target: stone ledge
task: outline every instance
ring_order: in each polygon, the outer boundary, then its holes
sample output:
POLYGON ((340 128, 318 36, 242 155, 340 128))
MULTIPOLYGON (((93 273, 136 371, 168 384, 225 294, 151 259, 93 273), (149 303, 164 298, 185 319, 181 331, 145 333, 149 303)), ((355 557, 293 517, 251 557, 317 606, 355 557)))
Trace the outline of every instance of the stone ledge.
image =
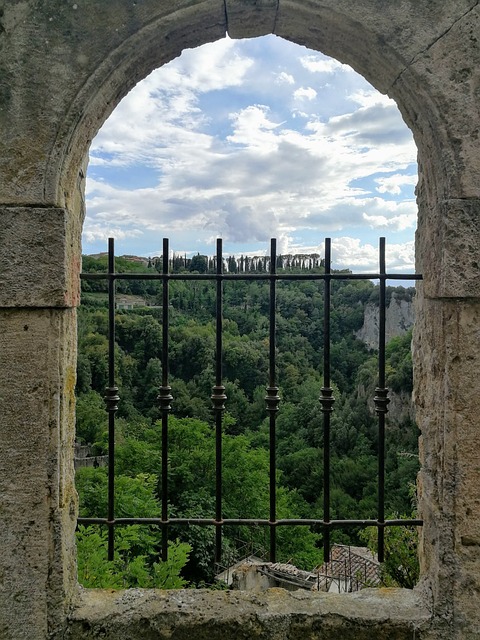
POLYGON ((276 588, 260 593, 236 591, 183 590, 169 591, 132 589, 126 591, 82 590, 79 596, 78 606, 71 612, 61 638, 65 640, 83 640, 97 638, 105 640, 222 640, 226 638, 234 640, 304 640, 309 639, 334 640, 431 640, 437 636, 433 633, 430 613, 417 592, 403 589, 368 589, 350 594, 309 593, 304 591, 290 592, 276 588))

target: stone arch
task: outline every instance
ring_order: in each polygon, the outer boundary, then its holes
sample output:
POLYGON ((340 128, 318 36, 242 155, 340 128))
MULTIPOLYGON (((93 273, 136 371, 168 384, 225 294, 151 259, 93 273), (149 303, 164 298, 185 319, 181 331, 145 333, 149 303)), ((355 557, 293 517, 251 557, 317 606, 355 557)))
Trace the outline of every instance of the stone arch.
MULTIPOLYGON (((192 48, 228 35, 235 38, 254 37, 272 33, 280 37, 322 52, 350 65, 376 88, 394 99, 413 133, 419 149, 421 165, 423 156, 427 165, 439 160, 449 147, 439 101, 442 97, 435 94, 421 69, 412 68, 408 56, 414 56, 414 52, 397 48, 385 38, 375 10, 353 13, 348 2, 340 3, 334 8, 330 6, 317 7, 297 0, 285 6, 272 1, 257 4, 245 3, 227 3, 225 15, 219 23, 219 12, 207 3, 197 3, 171 13, 144 20, 117 47, 98 47, 98 64, 91 65, 88 78, 82 83, 58 125, 58 131, 47 160, 44 191, 46 199, 58 202, 74 195, 77 169, 82 163, 92 139, 112 111, 133 86, 152 71, 177 56, 186 48, 192 48)), ((425 174, 430 190, 443 189, 448 177, 442 176, 441 185, 436 184, 445 167, 441 165, 425 174)), ((386 16, 382 22, 392 19, 386 16)))
MULTIPOLYGON (((87 634, 65 636, 67 608, 77 601, 73 547, 75 508, 72 459, 75 328, 83 205, 83 164, 93 135, 127 91, 149 72, 188 48, 223 37, 251 37, 272 33, 349 63, 377 88, 395 99, 416 140, 419 156, 417 262, 426 279, 420 288, 415 346, 417 416, 424 437, 421 505, 424 522, 422 561, 423 581, 417 597, 404 595, 388 600, 421 625, 423 638, 474 638, 480 623, 476 598, 480 588, 480 502, 477 498, 480 401, 477 394, 478 340, 480 321, 480 282, 477 258, 480 248, 479 152, 480 10, 475 1, 410 0, 400 3, 364 0, 180 0, 172 5, 171 0, 54 0, 50 3, 25 2, 0 2, 0 402, 2 425, 0 436, 0 491, 4 529, 0 559, 0 635, 5 638, 88 637, 87 634), (31 380, 32 353, 36 353, 35 385, 31 380)), ((388 619, 392 611, 386 603, 380 620, 388 619)), ((266 622, 264 637, 276 637, 266 622)), ((379 636, 387 629, 375 618, 379 636)))

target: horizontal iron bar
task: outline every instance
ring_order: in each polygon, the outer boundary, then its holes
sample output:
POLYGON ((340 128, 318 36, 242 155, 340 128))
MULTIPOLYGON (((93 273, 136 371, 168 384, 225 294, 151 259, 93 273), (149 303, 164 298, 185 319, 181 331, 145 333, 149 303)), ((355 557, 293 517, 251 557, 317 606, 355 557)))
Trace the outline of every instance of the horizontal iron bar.
POLYGON ((213 518, 172 518, 165 520, 158 518, 118 518, 112 521, 105 518, 95 518, 81 517, 77 519, 77 523, 83 525, 95 524, 112 526, 119 525, 131 525, 135 524, 164 526, 177 525, 190 525, 207 526, 230 525, 275 526, 311 526, 320 525, 324 527, 351 527, 355 526, 364 527, 374 526, 383 528, 393 526, 423 526, 423 521, 419 519, 401 519, 387 520, 383 522, 376 520, 332 520, 328 522, 320 519, 280 519, 275 521, 271 521, 267 519, 232 519, 226 518, 222 520, 217 520, 213 518))
POLYGON ((423 276, 419 274, 384 274, 372 273, 363 274, 343 273, 321 274, 240 274, 236 273, 228 274, 178 274, 174 273, 166 275, 159 274, 105 273, 82 273, 80 277, 86 280, 96 280, 107 279, 110 277, 121 280, 203 280, 207 281, 212 280, 273 280, 323 280, 327 279, 338 280, 409 280, 415 281, 422 280, 423 276))

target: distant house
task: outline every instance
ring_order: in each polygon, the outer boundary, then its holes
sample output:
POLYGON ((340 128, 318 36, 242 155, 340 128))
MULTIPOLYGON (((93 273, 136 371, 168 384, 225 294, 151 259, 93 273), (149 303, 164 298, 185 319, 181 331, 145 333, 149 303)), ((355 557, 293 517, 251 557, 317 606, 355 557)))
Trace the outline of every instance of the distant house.
POLYGON ((215 581, 227 584, 228 586, 232 586, 236 572, 242 568, 257 567, 265 564, 265 560, 253 555, 248 556, 248 557, 241 560, 230 566, 225 568, 219 573, 215 577, 215 581))
POLYGON ((271 563, 254 556, 250 556, 229 567, 216 576, 217 581, 224 582, 235 589, 251 591, 261 591, 274 587, 280 587, 291 591, 300 589, 338 593, 356 591, 366 587, 374 587, 380 585, 379 562, 375 555, 366 548, 341 545, 334 545, 331 550, 331 559, 313 571, 302 570, 291 564, 285 563, 271 563))
POLYGON ((116 300, 116 310, 131 310, 137 307, 143 306, 147 306, 146 302, 143 298, 135 296, 130 296, 126 297, 118 297, 116 300))

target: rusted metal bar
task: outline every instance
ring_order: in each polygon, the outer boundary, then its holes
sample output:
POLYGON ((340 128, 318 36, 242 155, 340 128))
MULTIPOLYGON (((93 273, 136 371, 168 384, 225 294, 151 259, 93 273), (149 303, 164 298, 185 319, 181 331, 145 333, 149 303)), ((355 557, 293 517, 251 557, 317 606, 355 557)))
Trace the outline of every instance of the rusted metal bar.
MULTIPOLYGON (((164 237, 163 242, 162 275, 162 382, 157 399, 160 406, 162 426, 162 452, 161 456, 162 468, 161 472, 162 490, 161 502, 162 516, 162 520, 168 520, 168 417, 171 410, 171 402, 174 398, 171 394, 171 387, 169 384, 169 280, 168 276, 169 264, 169 240, 164 237)), ((166 561, 168 557, 168 531, 167 527, 163 527, 162 532, 162 560, 166 561)))
POLYGON ((356 527, 373 527, 385 528, 393 526, 423 526, 423 519, 396 519, 380 521, 376 519, 356 519, 346 520, 338 519, 327 522, 322 519, 279 519, 273 522, 268 519, 242 518, 227 518, 220 520, 213 518, 170 518, 164 522, 161 518, 118 518, 111 522, 105 518, 96 518, 80 517, 77 524, 88 525, 92 524, 103 525, 128 525, 135 524, 164 526, 178 525, 221 526, 235 526, 244 525, 273 527, 288 526, 324 526, 330 529, 356 527))
MULTIPOLYGON (((265 398, 267 411, 269 415, 269 480, 270 522, 272 523, 270 529, 270 548, 269 557, 271 562, 276 562, 276 529, 274 524, 276 521, 276 420, 280 402, 279 389, 276 383, 276 280, 272 277, 270 281, 269 322, 269 384, 266 390, 267 394, 265 398)), ((276 272, 276 240, 272 238, 270 252, 270 273, 273 277, 276 272)))
POLYGON ((212 400, 215 422, 215 448, 216 470, 215 510, 216 518, 215 562, 220 562, 222 549, 222 467, 222 433, 223 413, 225 409, 225 402, 227 398, 223 381, 223 292, 222 273, 223 269, 222 252, 222 240, 217 238, 216 267, 216 339, 215 362, 215 385, 212 390, 211 400, 212 400))
POLYGON ((323 540, 324 562, 330 562, 330 529, 329 525, 330 519, 330 417, 333 410, 334 398, 330 378, 330 323, 331 301, 331 238, 325 238, 325 257, 324 300, 323 353, 323 385, 320 398, 321 408, 323 415, 323 516, 325 523, 323 530, 323 540))
MULTIPOLYGON (((115 516, 115 416, 119 403, 118 388, 115 383, 115 270, 114 239, 109 237, 108 246, 108 298, 109 302, 108 317, 108 386, 105 391, 104 398, 108 415, 108 522, 113 523, 115 516)), ((108 560, 114 560, 114 524, 108 524, 108 560)))
MULTIPOLYGON (((379 327, 378 350, 378 386, 375 390, 374 402, 378 420, 378 494, 377 519, 380 524, 384 522, 385 516, 385 418, 388 408, 389 399, 386 384, 385 366, 386 326, 386 272, 385 249, 385 238, 381 237, 379 245, 380 280, 379 285, 379 327)), ((384 562, 384 527, 378 526, 378 558, 380 562, 384 562)))

